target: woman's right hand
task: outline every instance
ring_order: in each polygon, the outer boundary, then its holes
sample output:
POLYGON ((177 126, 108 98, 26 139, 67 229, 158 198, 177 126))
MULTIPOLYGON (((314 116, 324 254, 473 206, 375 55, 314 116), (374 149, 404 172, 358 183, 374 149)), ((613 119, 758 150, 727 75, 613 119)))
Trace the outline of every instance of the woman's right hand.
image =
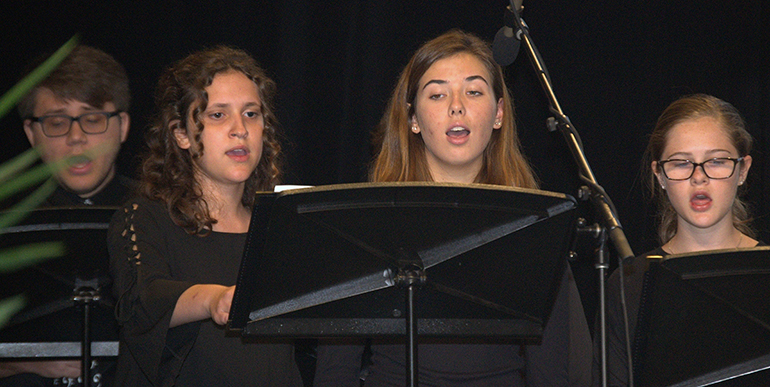
POLYGON ((226 287, 215 293, 210 306, 210 313, 211 317, 216 324, 225 325, 227 322, 234 294, 235 286, 226 287))
POLYGON ((235 286, 227 286, 211 284, 198 284, 190 287, 179 297, 172 315, 169 327, 173 327, 195 321, 204 320, 210 318, 216 323, 220 325, 226 324, 228 318, 234 292, 235 286))

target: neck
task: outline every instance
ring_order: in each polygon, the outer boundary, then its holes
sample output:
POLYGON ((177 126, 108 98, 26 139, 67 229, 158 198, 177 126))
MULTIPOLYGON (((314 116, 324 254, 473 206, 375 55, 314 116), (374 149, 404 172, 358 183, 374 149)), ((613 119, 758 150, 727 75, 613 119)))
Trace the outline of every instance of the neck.
POLYGON ((218 221, 213 226, 213 231, 232 233, 244 233, 248 231, 249 224, 251 216, 249 209, 244 206, 241 200, 243 195, 244 185, 223 186, 222 185, 210 185, 201 187, 204 193, 204 198, 208 204, 210 215, 218 221))
POLYGON ((467 184, 474 183, 479 172, 478 168, 453 169, 441 168, 430 166, 429 169, 432 178, 434 182, 461 183, 467 184))
POLYGON ((88 192, 81 194, 77 195, 83 199, 86 199, 92 197, 104 189, 112 180, 116 174, 116 169, 115 165, 113 165, 102 181, 92 190, 88 192))
POLYGON ((672 254, 678 254, 692 252, 709 250, 730 249, 745 247, 752 247, 756 245, 757 241, 745 235, 731 225, 727 229, 719 231, 694 232, 691 230, 680 228, 672 239, 667 242, 662 248, 672 254))

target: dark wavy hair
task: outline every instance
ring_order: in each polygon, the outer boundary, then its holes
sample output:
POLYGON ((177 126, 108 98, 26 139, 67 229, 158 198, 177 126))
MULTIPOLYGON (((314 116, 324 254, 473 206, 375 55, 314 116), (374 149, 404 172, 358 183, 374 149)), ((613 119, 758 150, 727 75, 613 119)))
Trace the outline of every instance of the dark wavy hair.
POLYGON ((261 158, 255 170, 246 182, 241 202, 248 208, 252 207, 257 191, 271 191, 281 178, 281 150, 277 129, 278 123, 272 107, 276 89, 275 83, 271 80, 250 55, 241 50, 223 46, 219 46, 194 53, 172 65, 159 79, 155 100, 158 113, 146 134, 148 150, 142 166, 139 190, 143 196, 164 202, 170 215, 176 224, 193 234, 207 234, 216 222, 211 216, 200 186, 195 177, 194 159, 200 158, 204 151, 200 138, 204 128, 200 116, 207 108, 208 98, 205 88, 210 86, 216 74, 229 71, 241 72, 256 84, 262 104, 261 111, 264 118, 263 147, 261 158), (199 145, 186 150, 178 147, 174 135, 174 129, 190 127, 198 128, 193 140, 199 145))
MULTIPOLYGON (((668 134, 673 127, 683 122, 704 117, 711 117, 718 121, 725 132, 731 140, 741 157, 748 155, 751 151, 753 139, 746 129, 744 120, 738 110, 731 104, 711 95, 701 94, 695 94, 680 98, 669 105, 660 116, 652 133, 645 153, 643 166, 648 177, 648 186, 653 199, 657 202, 659 219, 658 236, 662 244, 666 244, 677 232, 677 214, 664 190, 657 182, 652 166, 652 161, 660 161, 668 139, 668 134)), ((733 203, 732 212, 734 226, 743 233, 751 237, 755 237, 755 233, 750 224, 750 213, 747 205, 740 198, 746 185, 741 185, 738 194, 733 203)))
POLYGON ((503 99, 503 113, 502 128, 493 131, 490 141, 484 151, 482 168, 474 181, 478 183, 503 185, 527 188, 537 188, 538 184, 533 171, 523 155, 515 124, 512 98, 505 84, 502 69, 494 60, 489 44, 472 34, 458 30, 451 30, 427 42, 418 49, 402 72, 390 99, 388 106, 375 135, 374 142, 378 148, 377 155, 370 170, 370 181, 432 181, 425 155, 425 145, 421 137, 410 132, 410 120, 414 113, 414 101, 418 91, 420 79, 435 62, 463 53, 471 54, 481 62, 490 74, 495 99, 503 99))

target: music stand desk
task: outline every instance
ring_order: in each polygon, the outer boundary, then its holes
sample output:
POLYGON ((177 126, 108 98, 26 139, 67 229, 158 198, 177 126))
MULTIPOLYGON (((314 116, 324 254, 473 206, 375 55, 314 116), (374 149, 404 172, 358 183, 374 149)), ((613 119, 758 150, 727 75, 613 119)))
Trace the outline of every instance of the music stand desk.
POLYGON ((409 327, 404 321, 409 310, 399 278, 415 272, 419 283, 413 304, 417 334, 436 336, 504 336, 515 338, 539 339, 557 294, 574 225, 575 200, 563 194, 498 186, 424 183, 362 183, 315 187, 258 195, 237 284, 228 327, 245 335, 307 337, 404 335, 409 327))
POLYGON ((748 249, 736 249, 674 255, 662 260, 652 260, 644 288, 635 343, 635 378, 642 386, 676 386, 707 385, 729 381, 742 385, 748 383, 746 377, 764 377, 766 383, 770 378, 766 370, 770 367, 770 273, 770 247, 757 247, 748 249))

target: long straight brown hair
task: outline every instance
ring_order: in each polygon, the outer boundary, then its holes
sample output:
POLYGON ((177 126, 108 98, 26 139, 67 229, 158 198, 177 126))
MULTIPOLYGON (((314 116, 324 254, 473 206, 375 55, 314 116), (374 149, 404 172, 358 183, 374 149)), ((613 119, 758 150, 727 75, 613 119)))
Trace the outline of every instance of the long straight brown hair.
POLYGON ((421 136, 413 134, 410 130, 410 118, 414 113, 414 102, 421 77, 436 61, 462 53, 468 53, 479 59, 489 72, 495 100, 503 99, 503 119, 501 129, 493 131, 492 137, 484 152, 482 167, 475 179, 476 183, 492 184, 532 188, 538 187, 534 173, 522 153, 515 123, 511 96, 505 84, 502 69, 494 60, 489 44, 474 35, 458 30, 452 30, 426 43, 418 49, 402 72, 391 97, 386 111, 377 129, 374 141, 378 151, 370 171, 370 180, 376 182, 433 181, 428 168, 425 153, 425 146, 421 136))

